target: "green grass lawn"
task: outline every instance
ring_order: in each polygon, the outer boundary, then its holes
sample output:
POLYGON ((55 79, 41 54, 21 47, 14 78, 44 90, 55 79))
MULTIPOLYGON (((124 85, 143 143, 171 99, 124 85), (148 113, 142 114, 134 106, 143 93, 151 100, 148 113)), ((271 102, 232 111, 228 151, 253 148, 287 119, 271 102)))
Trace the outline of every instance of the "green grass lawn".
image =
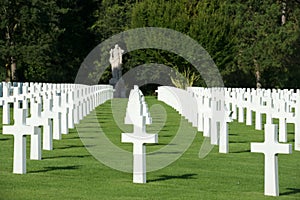
MULTIPOLYGON (((68 135, 63 135, 63 139, 59 141, 54 140, 54 151, 43 151, 43 161, 35 161, 27 159, 27 174, 19 175, 12 173, 13 143, 13 136, 0 134, 0 199, 6 200, 61 199, 140 199, 237 199, 300 199, 300 151, 295 151, 290 155, 279 155, 279 167, 280 197, 264 197, 264 155, 259 153, 250 153, 250 142, 263 142, 264 138, 263 131, 256 131, 253 126, 232 122, 229 127, 230 154, 220 154, 216 145, 204 160, 198 157, 199 150, 204 139, 199 131, 191 146, 180 158, 170 165, 160 170, 147 173, 147 184, 132 184, 132 174, 118 171, 104 165, 93 157, 84 146, 79 137, 76 129, 72 129, 68 135)), ((181 117, 174 110, 152 97, 146 97, 147 102, 151 110, 152 105, 159 105, 164 107, 167 114, 166 123, 159 133, 159 145, 147 145, 147 152, 155 151, 163 147, 173 139, 177 131, 181 117)), ((132 151, 132 145, 120 143, 120 137, 121 131, 111 115, 111 100, 95 109, 100 124, 109 139, 116 145, 125 150, 132 151)), ((294 145, 293 126, 288 126, 288 133, 289 143, 294 145)), ((126 105, 125 99, 114 99, 114 105, 126 105)), ((148 127, 149 132, 161 127, 153 126, 148 127)), ((30 137, 27 137, 27 147, 29 147, 30 137)), ((133 129, 128 124, 124 128, 133 129)), ((29 158, 29 148, 27 148, 27 158, 29 158)), ((0 129, 2 134, 2 123, 0 129)))

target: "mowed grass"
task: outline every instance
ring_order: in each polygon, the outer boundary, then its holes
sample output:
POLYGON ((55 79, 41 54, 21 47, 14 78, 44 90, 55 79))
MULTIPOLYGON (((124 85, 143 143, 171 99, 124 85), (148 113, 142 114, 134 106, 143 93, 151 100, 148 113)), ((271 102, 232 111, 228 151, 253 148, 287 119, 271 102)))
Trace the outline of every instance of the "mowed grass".
MULTIPOLYGON (((13 151, 13 137, 9 135, 3 135, 1 124, 0 145, 0 199, 6 200, 15 199, 25 200, 44 199, 78 199, 82 200, 105 199, 225 199, 300 199, 300 151, 295 151, 290 155, 279 155, 279 165, 280 197, 264 197, 264 155, 259 153, 250 153, 250 142, 263 142, 264 138, 263 131, 256 131, 253 126, 247 126, 243 123, 231 122, 229 128, 230 154, 219 154, 217 145, 203 160, 197 156, 204 139, 199 131, 192 144, 180 158, 170 165, 160 170, 147 173, 147 184, 132 184, 132 174, 118 171, 104 165, 93 157, 84 146, 79 137, 76 129, 71 129, 69 135, 63 135, 63 140, 54 140, 54 151, 42 151, 42 161, 29 160, 29 151, 30 137, 27 137, 27 174, 19 175, 12 173, 13 151)), ((160 105, 167 114, 166 121, 159 133, 159 145, 147 145, 147 152, 158 150, 170 142, 177 132, 179 123, 182 118, 173 109, 152 97, 146 98, 149 107, 160 105)), ((122 132, 112 116, 111 107, 111 100, 95 109, 101 127, 113 143, 126 150, 132 151, 132 145, 121 143, 120 136, 122 132)), ((293 126, 288 125, 288 143, 294 144, 293 126)), ((114 105, 126 105, 126 99, 114 99, 114 105)), ((130 124, 123 127, 131 129, 130 124)), ((151 131, 151 126, 147 127, 151 131)))

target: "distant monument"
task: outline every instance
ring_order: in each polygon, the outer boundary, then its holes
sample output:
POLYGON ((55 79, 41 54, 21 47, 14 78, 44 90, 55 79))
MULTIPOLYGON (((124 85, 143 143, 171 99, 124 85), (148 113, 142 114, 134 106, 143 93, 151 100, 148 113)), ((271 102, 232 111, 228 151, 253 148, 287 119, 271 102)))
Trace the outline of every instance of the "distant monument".
POLYGON ((112 77, 109 81, 109 84, 113 86, 115 90, 114 95, 114 97, 120 97, 124 98, 126 95, 126 91, 124 83, 124 80, 120 77, 122 77, 122 55, 124 52, 118 45, 117 43, 114 48, 110 50, 110 56, 109 61, 111 65, 112 73, 112 77))
POLYGON ((121 78, 122 74, 122 67, 121 69, 122 63, 122 55, 124 51, 116 44, 114 48, 110 50, 110 56, 109 61, 111 65, 112 71, 112 79, 110 79, 110 83, 115 84, 121 78))

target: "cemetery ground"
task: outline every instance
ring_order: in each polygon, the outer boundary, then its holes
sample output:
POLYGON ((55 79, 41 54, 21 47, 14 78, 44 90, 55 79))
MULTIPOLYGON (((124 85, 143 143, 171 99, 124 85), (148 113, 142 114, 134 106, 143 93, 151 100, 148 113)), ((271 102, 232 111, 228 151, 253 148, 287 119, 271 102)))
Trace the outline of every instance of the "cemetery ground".
MULTIPOLYGON (((180 158, 170 165, 160 170, 147 173, 147 184, 132 184, 132 174, 118 171, 105 166, 97 160, 86 150, 79 137, 76 129, 71 129, 69 135, 62 135, 63 140, 54 140, 53 144, 54 150, 50 151, 43 150, 42 161, 29 160, 30 137, 27 136, 27 174, 20 175, 12 173, 13 151, 13 136, 2 134, 2 123, 0 129, 0 199, 6 200, 15 199, 44 199, 164 199, 283 199, 300 199, 300 171, 299 167, 300 151, 295 151, 290 155, 279 155, 279 179, 280 197, 270 197, 264 196, 264 155, 260 153, 250 153, 250 142, 264 142, 264 132, 255 130, 254 125, 250 127, 236 121, 229 124, 229 154, 218 153, 218 145, 203 159, 198 158, 199 150, 204 139, 201 132, 198 132, 193 142, 187 151, 180 158)), ((161 104, 167 112, 166 124, 159 133, 159 145, 147 145, 147 152, 154 151, 169 143, 177 132, 178 126, 181 116, 170 107, 152 97, 145 97, 151 112, 151 104, 161 104)), ((113 119, 111 111, 111 101, 107 101, 96 109, 99 122, 103 130, 112 142, 120 147, 132 152, 132 144, 121 143, 121 131, 113 119)), ((288 143, 294 144, 293 125, 288 124, 288 143)), ((126 99, 112 99, 118 103, 126 105, 126 99)), ((2 109, 0 115, 2 119, 2 109)))

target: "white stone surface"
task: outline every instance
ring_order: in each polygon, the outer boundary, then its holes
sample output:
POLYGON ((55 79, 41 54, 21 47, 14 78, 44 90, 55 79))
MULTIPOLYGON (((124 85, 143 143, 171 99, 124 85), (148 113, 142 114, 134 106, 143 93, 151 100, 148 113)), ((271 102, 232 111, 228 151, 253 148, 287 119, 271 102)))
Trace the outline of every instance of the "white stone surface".
MULTIPOLYGON (((13 169, 13 173, 20 174, 25 174, 26 172, 26 135, 30 135, 31 137, 35 137, 39 138, 39 135, 40 131, 38 127, 34 126, 30 126, 26 125, 26 109, 21 108, 20 106, 20 102, 16 102, 14 108, 14 125, 9 126, 4 124, 3 129, 3 134, 10 134, 14 136, 14 150, 13 169)), ((32 143, 31 144, 30 155, 34 158, 39 158, 41 155, 41 150, 38 145, 38 144, 34 142, 32 143)))
MULTIPOLYGON (((30 103, 31 113, 31 117, 26 119, 26 124, 32 126, 36 126, 43 127, 43 143, 42 148, 45 150, 51 150, 53 149, 52 138, 53 140, 52 125, 52 118, 47 116, 43 116, 42 118, 42 97, 36 97, 39 99, 36 101, 31 101, 30 103)), ((35 141, 36 145, 40 145, 40 137, 34 138, 36 139, 31 141, 35 141)), ((47 101, 43 102, 46 103, 47 101)), ((31 159, 33 159, 32 156, 31 159)), ((41 159, 41 157, 38 158, 41 159)))
POLYGON ((125 120, 125 124, 133 124, 133 133, 122 133, 121 141, 125 143, 133 143, 133 183, 146 183, 146 149, 145 144, 150 143, 158 143, 158 138, 157 134, 146 134, 146 118, 151 116, 147 113, 145 108, 146 104, 143 100, 143 97, 140 92, 136 85, 133 90, 131 90, 129 98, 128 103, 125 120))
POLYGON ((265 157, 264 176, 265 176, 264 181, 264 194, 270 196, 279 196, 279 190, 278 169, 278 155, 279 153, 286 154, 291 154, 292 152, 292 148, 291 144, 282 144, 278 143, 277 137, 278 133, 277 129, 277 125, 271 124, 265 124, 265 139, 264 143, 251 143, 251 152, 262 153, 264 153, 265 157))

